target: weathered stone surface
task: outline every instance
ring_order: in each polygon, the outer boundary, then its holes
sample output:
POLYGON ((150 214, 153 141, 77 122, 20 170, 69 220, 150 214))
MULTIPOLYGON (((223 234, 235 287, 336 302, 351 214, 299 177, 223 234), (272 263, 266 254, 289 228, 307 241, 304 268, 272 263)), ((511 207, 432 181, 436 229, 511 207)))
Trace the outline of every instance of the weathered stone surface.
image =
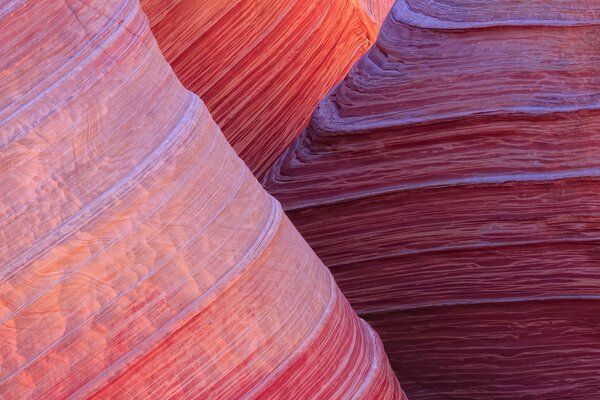
POLYGON ((228 144, 198 97, 183 88, 160 52, 137 1, 0 1, 0 275, 0 398, 212 398, 227 399, 250 398, 404 398, 377 336, 352 310, 329 273, 286 218, 279 205, 262 188, 228 144))
POLYGON ((597 312, 600 284, 600 224, 600 114, 599 109, 600 3, 592 1, 518 1, 398 0, 376 43, 336 89, 321 102, 306 132, 278 161, 265 180, 268 190, 280 200, 292 221, 331 270, 341 288, 359 314, 370 322, 382 337, 391 361, 410 399, 469 399, 596 398, 600 390, 597 374, 600 351, 597 312))
POLYGON ((230 143, 255 174, 259 176, 303 130, 319 100, 344 76, 350 67, 374 42, 380 24, 392 5, 394 0, 334 0, 330 1, 310 0, 142 0, 142 7, 148 14, 153 32, 166 58, 185 87, 199 95, 203 100, 230 143))

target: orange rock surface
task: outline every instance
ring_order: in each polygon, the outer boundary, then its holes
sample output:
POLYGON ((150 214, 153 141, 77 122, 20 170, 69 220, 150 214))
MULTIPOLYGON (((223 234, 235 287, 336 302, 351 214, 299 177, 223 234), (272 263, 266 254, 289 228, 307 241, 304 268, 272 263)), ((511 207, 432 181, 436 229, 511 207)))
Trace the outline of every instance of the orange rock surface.
POLYGON ((335 0, 329 1, 307 0, 142 0, 142 7, 149 16, 152 30, 166 58, 185 87, 199 95, 203 100, 230 143, 258 177, 304 129, 318 101, 343 77, 350 67, 374 42, 378 28, 394 0, 335 0))
POLYGON ((600 70, 600 2, 587 0, 552 1, 398 0, 383 27, 376 44, 318 107, 308 129, 273 168, 265 182, 269 190, 281 201, 292 221, 329 268, 352 305, 380 334, 391 362, 408 396, 413 400, 466 399, 597 399, 600 387, 597 375, 600 350, 599 314, 600 266, 600 117, 599 106, 600 70))
POLYGON ((404 399, 376 333, 353 312, 327 270, 288 221, 277 202, 266 193, 234 152, 198 97, 184 89, 161 54, 137 1, 4 1, 0 2, 0 225, 0 398, 209 398, 230 399, 253 398, 341 398, 404 399))

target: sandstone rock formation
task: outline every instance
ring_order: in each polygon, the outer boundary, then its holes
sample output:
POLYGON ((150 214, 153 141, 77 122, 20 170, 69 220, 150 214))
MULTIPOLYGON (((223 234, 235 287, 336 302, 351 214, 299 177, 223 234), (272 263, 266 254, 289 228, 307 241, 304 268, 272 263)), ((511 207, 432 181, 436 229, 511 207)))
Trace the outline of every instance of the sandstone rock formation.
POLYGON ((319 106, 306 132, 277 163, 265 180, 268 190, 279 199, 296 227, 332 272, 353 307, 379 331, 392 363, 410 399, 593 399, 600 391, 598 378, 600 259, 600 157, 599 109, 600 3, 592 1, 540 1, 398 0, 373 47, 319 106))
POLYGON ((0 1, 0 213, 0 398, 168 398, 404 398, 376 334, 353 312, 326 269, 288 221, 277 202, 267 195, 226 141, 199 98, 182 87, 161 54, 136 0, 0 1))
POLYGON ((152 30, 165 56, 184 85, 200 96, 234 148, 258 177, 304 129, 317 103, 346 73, 350 67, 374 42, 380 24, 394 0, 211 0, 142 0, 142 7, 149 16, 152 30))

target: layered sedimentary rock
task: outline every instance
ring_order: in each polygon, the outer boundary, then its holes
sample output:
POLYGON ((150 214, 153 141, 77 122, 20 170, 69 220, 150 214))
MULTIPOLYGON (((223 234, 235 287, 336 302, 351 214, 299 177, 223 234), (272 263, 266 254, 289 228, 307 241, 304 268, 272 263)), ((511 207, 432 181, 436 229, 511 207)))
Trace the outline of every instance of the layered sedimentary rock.
POLYGON ((201 97, 228 140, 254 173, 259 176, 304 129, 316 105, 335 84, 341 80, 351 66, 373 43, 382 20, 391 6, 394 0, 234 0, 142 0, 142 7, 149 16, 151 27, 164 54, 184 86, 201 97))
POLYGON ((404 398, 375 332, 354 313, 326 269, 285 217, 279 204, 265 192, 228 144, 198 97, 183 88, 161 54, 136 0, 91 1, 0 1, 0 241, 0 397, 5 398, 252 398, 404 398))
POLYGON ((354 308, 377 329, 406 392, 410 399, 435 399, 596 398, 600 390, 597 374, 600 345, 598 306, 600 283, 600 157, 600 69, 600 5, 593 1, 518 1, 398 0, 385 23, 375 46, 355 65, 345 80, 322 101, 303 135, 278 161, 265 180, 268 189, 280 200, 294 224, 332 272, 354 308))

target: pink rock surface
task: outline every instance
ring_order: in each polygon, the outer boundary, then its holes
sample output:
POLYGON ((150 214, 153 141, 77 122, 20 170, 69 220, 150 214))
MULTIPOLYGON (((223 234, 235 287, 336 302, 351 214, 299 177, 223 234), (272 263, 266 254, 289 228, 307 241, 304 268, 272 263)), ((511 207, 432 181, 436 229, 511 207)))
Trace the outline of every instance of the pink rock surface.
POLYGON ((148 13, 152 30, 166 58, 185 87, 199 95, 203 100, 226 137, 236 151, 257 176, 261 175, 306 126, 311 114, 318 103, 334 85, 342 79, 352 65, 374 42, 381 22, 393 4, 393 0, 169 0, 141 0, 142 7, 148 13))
POLYGON ((596 249, 600 241, 600 166, 599 115, 600 3, 592 1, 518 1, 398 0, 383 27, 376 44, 353 68, 344 81, 320 103, 305 134, 279 159, 264 181, 268 190, 280 200, 292 221, 329 268, 353 306, 380 333, 394 369, 411 399, 593 399, 600 391, 597 375, 600 351, 597 316, 600 257, 596 249))
POLYGON ((1 1, 0 9, 0 188, 0 398, 224 398, 329 398, 404 399, 375 332, 354 313, 327 270, 283 214, 280 205, 264 191, 227 142, 200 99, 183 88, 161 54, 137 1, 1 1))

